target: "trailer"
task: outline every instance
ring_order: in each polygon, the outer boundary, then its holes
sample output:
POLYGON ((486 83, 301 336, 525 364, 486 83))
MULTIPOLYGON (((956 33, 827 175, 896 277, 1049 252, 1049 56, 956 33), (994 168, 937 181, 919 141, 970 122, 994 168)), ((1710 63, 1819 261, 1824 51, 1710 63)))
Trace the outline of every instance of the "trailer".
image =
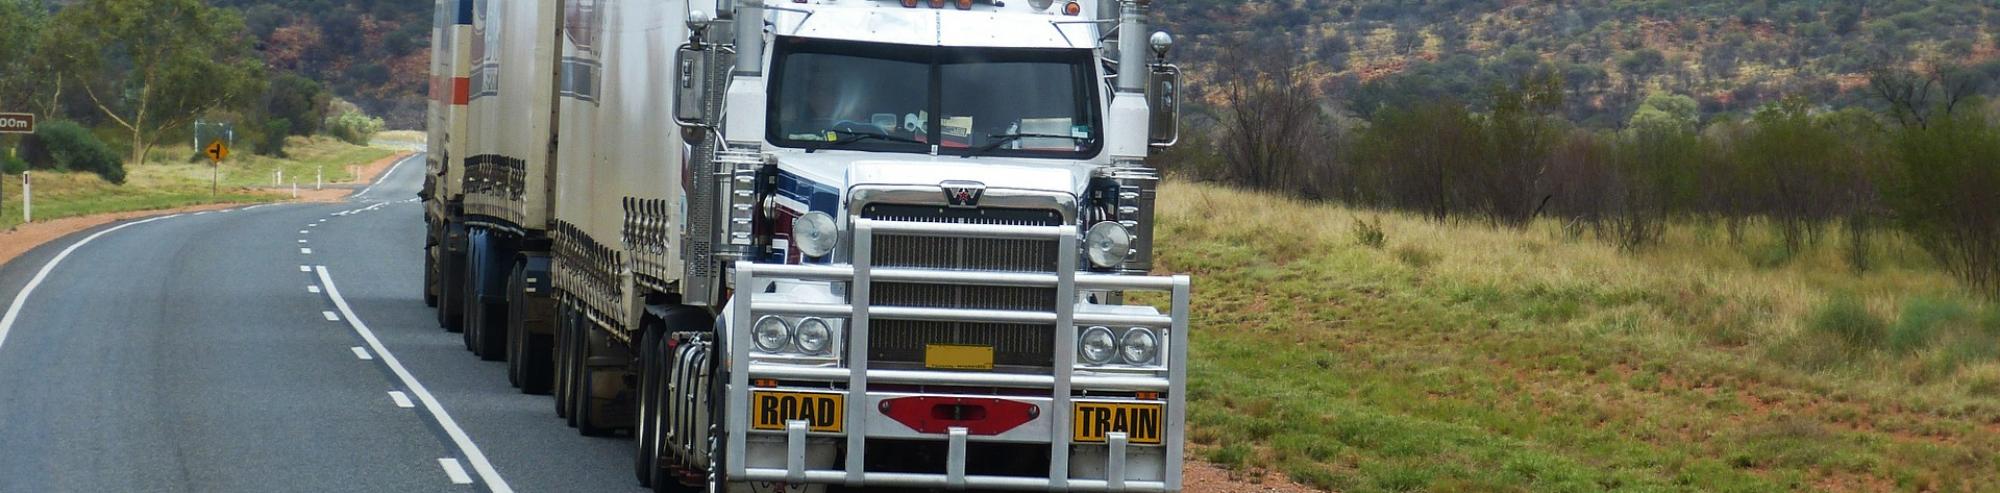
POLYGON ((437 0, 427 175, 424 298, 476 356, 507 362, 507 377, 525 393, 551 393, 556 414, 585 435, 631 434, 636 480, 659 491, 820 491, 829 487, 1091 491, 1179 491, 1183 452, 1190 282, 1186 276, 1152 275, 1152 210, 1158 175, 1145 158, 1176 140, 1178 70, 1165 60, 1172 38, 1142 35, 1147 1, 1017 0, 679 0, 437 0), (1168 310, 1125 300, 1141 290, 1159 292, 1168 310))

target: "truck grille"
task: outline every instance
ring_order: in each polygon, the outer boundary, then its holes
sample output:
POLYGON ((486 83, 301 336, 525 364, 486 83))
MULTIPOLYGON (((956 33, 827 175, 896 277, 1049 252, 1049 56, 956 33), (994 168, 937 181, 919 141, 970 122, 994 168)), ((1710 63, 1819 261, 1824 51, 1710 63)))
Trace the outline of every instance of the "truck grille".
MULTIPOLYGON (((996 371, 1045 371, 1053 365, 1054 327, 1050 325, 882 320, 870 324, 870 365, 879 368, 922 368, 928 344, 978 345, 992 347, 996 371)), ((873 239, 871 266, 882 267, 1023 272, 1054 272, 1059 246, 1055 241, 1027 239, 949 238, 879 235, 873 239)), ((1056 304, 1054 288, 1040 288, 880 282, 871 284, 870 303, 879 306, 1052 311, 1056 304)), ((1063 224, 1060 214, 1053 211, 1014 209, 965 209, 877 204, 864 207, 862 217, 876 220, 1046 226, 1063 224)))

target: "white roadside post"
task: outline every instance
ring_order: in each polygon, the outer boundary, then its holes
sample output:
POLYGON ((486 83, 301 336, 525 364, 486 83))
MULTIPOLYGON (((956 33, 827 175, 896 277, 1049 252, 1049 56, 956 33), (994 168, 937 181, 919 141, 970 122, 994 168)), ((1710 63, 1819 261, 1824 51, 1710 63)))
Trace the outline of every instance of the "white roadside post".
POLYGON ((298 196, 298 188, 297 183, 295 180, 292 184, 292 191, 291 195, 295 200, 298 196))
POLYGON ((30 223, 32 219, 31 196, 31 183, 30 172, 23 170, 22 177, 23 224, 30 223))
POLYGON ((321 190, 323 185, 323 164, 316 169, 315 185, 314 190, 321 190))

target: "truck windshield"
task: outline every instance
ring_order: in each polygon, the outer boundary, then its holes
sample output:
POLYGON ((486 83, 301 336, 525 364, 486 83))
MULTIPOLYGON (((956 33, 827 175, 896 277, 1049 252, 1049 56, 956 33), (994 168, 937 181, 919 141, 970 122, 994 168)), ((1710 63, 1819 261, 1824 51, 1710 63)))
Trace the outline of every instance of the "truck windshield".
POLYGON ((767 138, 778 146, 809 149, 837 148, 892 152, 929 153, 934 143, 940 154, 1067 158, 1084 158, 1095 154, 1101 146, 1101 128, 1092 67, 1094 58, 1090 50, 930 47, 779 37, 772 62, 767 138))

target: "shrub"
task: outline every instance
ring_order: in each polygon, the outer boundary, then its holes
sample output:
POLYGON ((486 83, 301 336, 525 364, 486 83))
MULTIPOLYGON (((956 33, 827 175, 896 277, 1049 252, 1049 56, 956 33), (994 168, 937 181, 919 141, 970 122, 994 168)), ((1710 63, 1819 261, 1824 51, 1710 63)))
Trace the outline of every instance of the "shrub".
POLYGON ((123 164, 117 154, 87 129, 73 122, 55 121, 40 125, 34 134, 39 152, 30 157, 30 164, 37 168, 47 168, 65 171, 87 171, 96 173, 110 183, 123 184, 125 176, 123 164), (46 159, 37 163, 36 158, 46 159))
POLYGON ((1899 352, 1911 352, 1925 347, 1937 340, 1941 325, 1966 319, 1971 314, 1962 304, 1949 300, 1919 297, 1906 302, 1897 322, 1890 330, 1888 341, 1890 348, 1899 352))
POLYGON ((1439 255, 1418 245, 1407 244, 1396 247, 1393 252, 1397 260, 1412 268, 1423 269, 1435 264, 1439 259, 1439 255))
POLYGON ((384 129, 384 121, 380 118, 369 116, 354 105, 336 99, 334 109, 330 111, 334 115, 327 118, 324 128, 329 135, 354 145, 367 145, 372 136, 384 129))
POLYGON ((1383 248, 1386 243, 1386 235, 1382 228, 1380 218, 1375 218, 1371 221, 1365 221, 1357 217, 1354 221, 1354 232, 1357 244, 1378 250, 1383 248))
POLYGON ((1859 299, 1849 295, 1841 295, 1833 298, 1816 309, 1808 322, 1808 329, 1815 333, 1830 337, 1844 344, 1849 348, 1865 350, 1878 347, 1886 337, 1887 323, 1867 309, 1859 299))
POLYGON ((275 157, 284 157, 284 145, 286 137, 291 134, 293 126, 291 120, 284 118, 274 118, 264 123, 262 133, 254 142, 253 150, 258 154, 275 157))
POLYGON ((17 175, 22 173, 28 169, 28 162, 13 155, 0 155, 0 174, 17 175))

